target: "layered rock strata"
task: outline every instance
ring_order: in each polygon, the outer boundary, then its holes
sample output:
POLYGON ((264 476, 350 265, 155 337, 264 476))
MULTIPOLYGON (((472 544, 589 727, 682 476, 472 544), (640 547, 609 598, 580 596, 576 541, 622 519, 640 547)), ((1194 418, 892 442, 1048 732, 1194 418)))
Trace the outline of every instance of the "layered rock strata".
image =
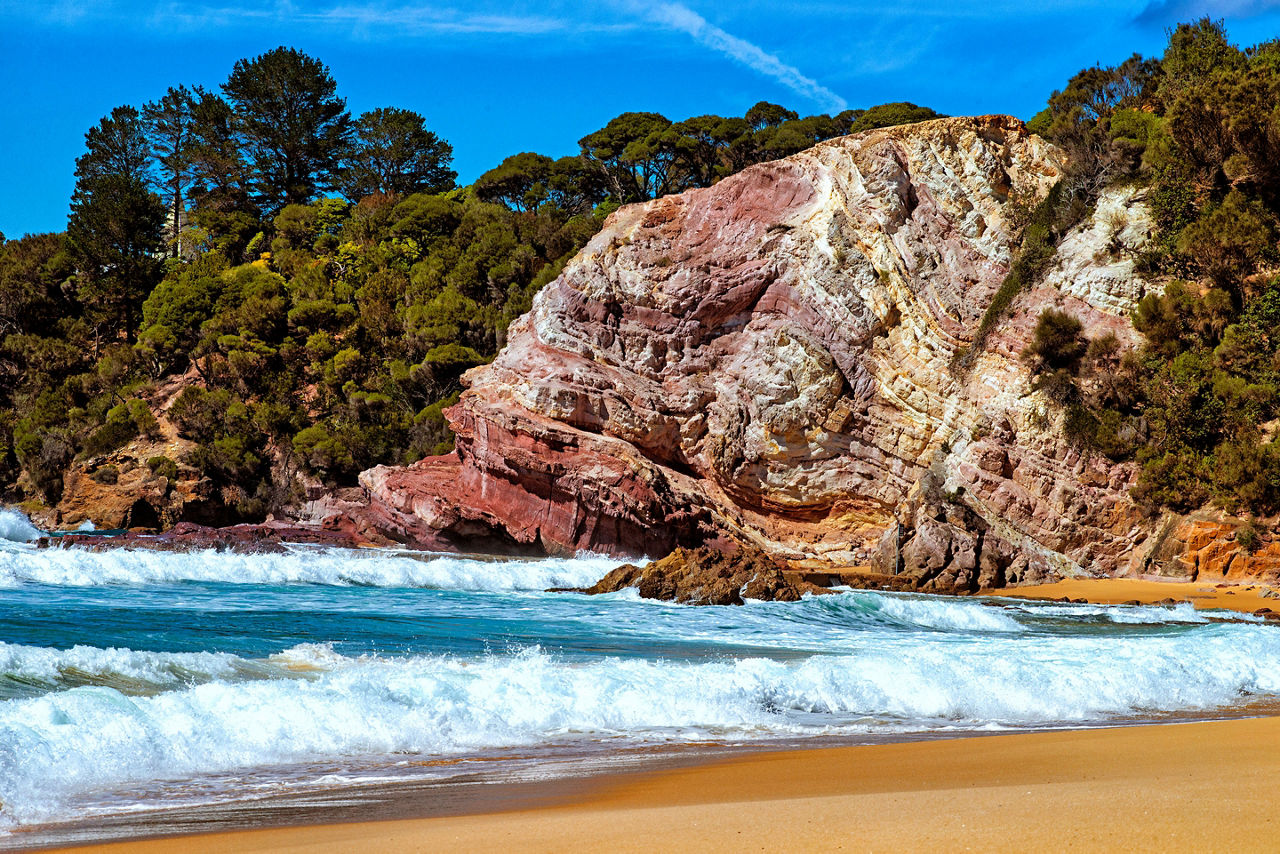
POLYGON ((712 187, 622 208, 511 328, 506 347, 493 363, 469 372, 461 402, 446 414, 457 435, 457 453, 404 468, 376 468, 361 476, 372 505, 329 524, 373 528, 401 541, 439 547, 483 539, 510 547, 655 555, 730 538, 784 558, 879 566, 888 574, 911 574, 923 589, 965 589, 1094 571, 1115 572, 1140 566, 1153 525, 1127 497, 1133 469, 1080 453, 1062 438, 1061 413, 1032 388, 1021 354, 1042 309, 1052 306, 1074 312, 1091 336, 1112 331, 1125 346, 1137 342, 1127 315, 1146 288, 1132 264, 1150 226, 1141 197, 1128 190, 1104 195, 1097 214, 1063 240, 1056 265, 1042 285, 1022 295, 965 377, 951 371, 1008 270, 1017 240, 1016 215, 1041 198, 1061 175, 1061 154, 1013 118, 992 116, 938 120, 832 140, 784 160, 753 167, 712 187))

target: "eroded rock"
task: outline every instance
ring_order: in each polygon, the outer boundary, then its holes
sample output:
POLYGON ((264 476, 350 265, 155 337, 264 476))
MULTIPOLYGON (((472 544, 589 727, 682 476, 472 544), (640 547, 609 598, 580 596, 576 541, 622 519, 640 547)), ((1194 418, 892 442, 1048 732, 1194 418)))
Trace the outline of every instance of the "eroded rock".
POLYGON ((744 546, 729 553, 716 548, 701 547, 694 549, 677 548, 665 558, 650 562, 643 567, 627 564, 614 569, 593 586, 577 591, 593 595, 635 587, 642 598, 665 600, 694 605, 740 605, 747 599, 770 601, 798 601, 804 592, 830 592, 806 581, 788 579, 781 564, 760 550, 744 546))

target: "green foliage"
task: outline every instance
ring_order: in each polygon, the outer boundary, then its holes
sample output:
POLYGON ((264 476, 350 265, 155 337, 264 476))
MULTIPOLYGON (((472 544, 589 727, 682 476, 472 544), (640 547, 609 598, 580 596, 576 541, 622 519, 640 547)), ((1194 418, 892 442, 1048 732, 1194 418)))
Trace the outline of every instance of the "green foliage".
POLYGON ((113 485, 117 483, 119 479, 119 471, 118 467, 112 464, 107 464, 96 469, 90 474, 91 479, 100 484, 113 485))
POLYGON ((351 135, 351 120, 343 98, 336 95, 336 83, 322 62, 294 49, 280 47, 254 58, 239 60, 222 89, 234 111, 234 127, 244 139, 247 159, 253 163, 255 173, 254 188, 268 209, 277 210, 290 203, 307 203, 323 188, 331 186, 351 135))
POLYGON ((161 267, 157 254, 163 245, 161 234, 164 212, 158 197, 148 191, 139 178, 123 174, 104 174, 79 180, 72 202, 67 234, 69 254, 77 269, 77 297, 87 315, 104 337, 121 332, 127 341, 132 341, 140 319, 142 304, 160 277, 161 267))
POLYGON ((89 456, 96 456, 109 453, 123 446, 140 434, 155 439, 159 434, 159 425, 146 402, 135 398, 121 403, 113 407, 108 411, 105 422, 87 438, 84 444, 84 453, 89 456))
POLYGON ((148 468, 155 476, 165 478, 171 486, 177 482, 179 471, 176 462, 168 457, 163 455, 148 457, 147 464, 148 468))
POLYGON ((78 184, 84 184, 110 177, 116 177, 145 184, 151 176, 151 153, 142 116, 136 108, 125 105, 116 108, 85 134, 86 152, 76 160, 76 176, 78 184))
POLYGON ((1073 315, 1053 309, 1046 309, 1041 314, 1034 330, 1032 340, 1023 352, 1023 357, 1031 363, 1033 372, 1038 373, 1065 370, 1072 374, 1076 373, 1089 345, 1082 334, 1083 324, 1073 315))
POLYGON ((351 144, 345 155, 336 183, 343 194, 353 202, 374 194, 403 197, 416 193, 441 193, 452 189, 457 175, 450 167, 453 147, 425 127, 425 119, 416 112, 395 108, 380 108, 363 114, 353 123, 351 144))
POLYGON ((1181 231, 1177 250, 1193 259, 1195 264, 1218 284, 1238 291, 1242 288, 1243 280, 1254 272, 1261 263, 1272 260, 1275 255, 1275 237, 1274 218, 1258 200, 1249 200, 1239 191, 1231 190, 1221 204, 1210 207, 1195 221, 1181 231))
POLYGON ((1252 554, 1261 546, 1261 535, 1257 525, 1251 518, 1236 531, 1236 540, 1240 548, 1246 552, 1252 554))
POLYGON ((1002 319, 1019 293, 1032 285, 1043 273, 1054 256, 1058 239, 1083 216, 1084 211, 1079 199, 1070 197, 1063 182, 1058 182, 1034 208, 1024 228, 1020 250, 1009 272, 989 305, 975 333, 973 344, 967 354, 961 357, 961 362, 984 347, 987 338, 1002 319))
POLYGON ((944 116, 931 109, 908 102, 895 102, 872 107, 865 111, 849 125, 847 133, 855 133, 872 129, 916 123, 944 116))

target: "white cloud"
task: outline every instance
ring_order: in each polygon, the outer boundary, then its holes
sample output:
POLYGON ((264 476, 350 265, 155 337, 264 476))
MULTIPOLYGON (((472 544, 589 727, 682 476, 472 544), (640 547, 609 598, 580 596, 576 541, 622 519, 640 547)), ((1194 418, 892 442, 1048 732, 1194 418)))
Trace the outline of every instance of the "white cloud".
POLYGON ((642 10, 646 18, 661 26, 686 33, 704 46, 723 54, 761 74, 774 79, 793 91, 820 104, 831 112, 840 112, 848 107, 845 99, 762 48, 711 24, 697 12, 680 3, 662 3, 655 6, 644 4, 628 4, 636 11, 642 10))
POLYGON ((153 28, 163 30, 186 30, 227 29, 249 25, 290 25, 358 32, 362 36, 410 36, 464 34, 535 36, 564 31, 634 29, 632 25, 610 25, 579 18, 571 14, 558 15, 527 11, 528 3, 471 3, 457 8, 430 3, 347 2, 334 4, 278 2, 165 2, 125 4, 104 0, 95 4, 63 0, 53 3, 16 3, 11 0, 0 0, 0 9, 11 10, 30 20, 53 26, 82 26, 90 24, 121 24, 142 22, 153 28))

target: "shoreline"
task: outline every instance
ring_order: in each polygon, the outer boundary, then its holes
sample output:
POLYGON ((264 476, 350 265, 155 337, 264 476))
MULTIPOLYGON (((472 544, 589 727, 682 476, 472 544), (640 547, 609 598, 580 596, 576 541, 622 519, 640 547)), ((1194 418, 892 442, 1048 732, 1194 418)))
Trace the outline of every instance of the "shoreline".
POLYGON ((1080 600, 1099 605, 1139 604, 1144 605, 1166 605, 1188 603, 1198 610, 1219 609, 1251 614, 1261 610, 1280 611, 1280 596, 1271 598, 1263 594, 1276 593, 1275 589, 1262 584, 1245 582, 1195 582, 1121 578, 1077 578, 1046 584, 981 591, 977 596, 984 597, 1055 601, 1063 599, 1080 600))
POLYGON ((1060 850, 1073 847, 1166 851, 1173 849, 1272 851, 1280 825, 1272 795, 1280 784, 1280 716, 1215 721, 1011 734, 755 753, 681 767, 606 775, 546 806, 443 817, 272 828, 107 843, 69 849, 87 854, 201 852, 401 850, 542 851, 573 849, 632 851, 830 850, 841 846, 866 850, 1060 850))

